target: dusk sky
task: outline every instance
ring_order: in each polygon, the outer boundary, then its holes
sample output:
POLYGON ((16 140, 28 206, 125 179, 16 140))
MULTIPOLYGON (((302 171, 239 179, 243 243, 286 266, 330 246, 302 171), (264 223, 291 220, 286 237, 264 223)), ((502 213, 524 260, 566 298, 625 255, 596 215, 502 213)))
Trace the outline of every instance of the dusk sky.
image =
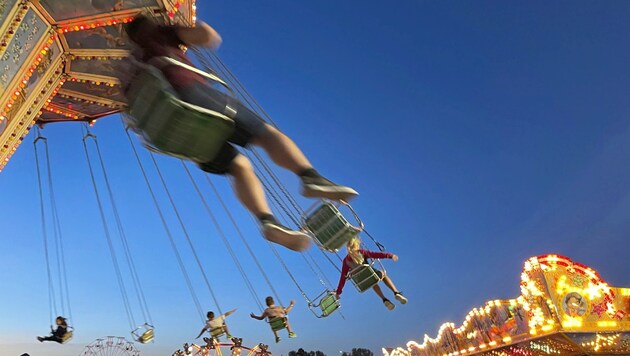
MULTIPOLYGON (((159 156, 159 162, 223 310, 239 308, 227 321, 234 334, 244 338, 245 346, 268 342, 274 355, 285 355, 292 349, 321 350, 330 356, 361 346, 380 354, 380 347, 400 346, 427 333, 434 337, 443 321, 460 323, 469 310, 487 300, 517 298, 521 266, 528 257, 555 252, 595 268, 610 285, 630 287, 630 269, 627 256, 630 227, 630 47, 630 2, 616 1, 290 1, 198 1, 199 18, 213 25, 224 38, 218 53, 281 128, 299 144, 322 174, 355 188, 362 194, 352 203, 371 233, 400 258, 399 262, 383 261, 388 273, 410 301, 389 312, 371 290, 361 295, 348 283, 342 297, 342 315, 317 320, 307 308, 306 302, 258 232, 257 227, 236 201, 225 177, 212 177, 285 303, 294 298, 298 304, 289 317, 298 337, 274 344, 270 327, 248 316, 258 308, 177 159, 159 156)), ((0 287, 0 356, 57 356, 78 355, 91 340, 108 335, 129 337, 129 328, 99 216, 83 149, 81 125, 69 123, 49 125, 42 132, 48 139, 66 255, 75 338, 67 345, 39 344, 34 337, 48 333, 50 323, 32 131, 0 175, 0 287)), ((167 356, 197 335, 202 325, 117 115, 99 120, 93 129, 98 139, 156 330, 156 342, 138 347, 147 356, 167 356)), ((205 310, 217 310, 190 253, 145 149, 141 154, 205 310)), ((261 299, 271 292, 198 169, 191 168, 230 239, 261 299)), ((299 254, 281 251, 301 287, 312 297, 324 288, 299 254)), ((335 287, 339 276, 334 266, 314 248, 309 252, 335 287)), ((281 180, 298 196, 298 179, 282 172, 281 180)), ((143 322, 132 292, 137 324, 143 322)), ((111 210, 107 210, 111 232, 116 231, 111 210)), ((299 198, 305 209, 313 202, 299 198)))

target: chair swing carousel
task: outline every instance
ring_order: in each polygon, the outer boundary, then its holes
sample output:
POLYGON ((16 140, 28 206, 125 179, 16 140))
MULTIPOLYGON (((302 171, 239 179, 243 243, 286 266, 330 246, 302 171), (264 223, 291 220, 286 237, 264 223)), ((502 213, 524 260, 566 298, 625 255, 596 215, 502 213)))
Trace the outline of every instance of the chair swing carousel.
MULTIPOLYGON (((10 0, 0 11, 0 46, 0 55, 20 41, 32 52, 21 57, 21 68, 0 79, 0 87, 9 89, 0 92, 0 171, 34 124, 42 126, 55 122, 78 121, 93 123, 100 118, 118 112, 126 112, 126 123, 150 150, 197 162, 209 161, 232 133, 234 124, 231 118, 234 113, 228 104, 223 112, 216 112, 185 103, 175 96, 158 69, 160 62, 153 65, 138 65, 127 59, 131 52, 131 46, 121 26, 140 12, 151 14, 160 22, 195 23, 195 2, 191 0, 138 0, 119 2, 113 9, 98 9, 86 0, 53 1, 49 0, 29 1, 10 0), (119 78, 121 73, 128 73, 133 65, 137 70, 125 93, 119 78), (38 26, 21 26, 28 21, 38 26)), ((364 226, 350 205, 344 202, 323 201, 302 216, 302 227, 308 231, 322 251, 334 254, 351 239, 363 231, 364 226), (347 208, 358 224, 352 225, 342 212, 347 208)), ((291 276, 307 301, 309 307, 318 318, 328 317, 339 309, 340 305, 330 285, 322 282, 326 289, 314 299, 308 298, 295 279, 291 276)), ((352 271, 350 276, 359 291, 368 290, 381 279, 373 268, 375 261, 352 271)), ((141 306, 145 323, 137 327, 134 317, 130 318, 130 328, 136 342, 145 343, 153 341, 155 336, 151 320, 145 313, 146 306, 141 306)), ((218 86, 222 86, 229 95, 233 95, 229 85, 218 77, 192 68, 187 69, 196 71, 218 86)), ((275 331, 286 328, 286 320, 271 320, 270 327, 275 331)), ((208 53, 195 53, 208 69, 208 53)), ((187 66, 168 58, 161 58, 172 65, 187 66)), ((87 133, 84 142, 97 138, 87 133)), ((73 334, 71 327, 64 342, 69 340, 73 334)), ((242 88, 236 89, 242 97, 242 88)), ((314 261, 316 271, 321 270, 314 261)), ((0 64, 7 61, 0 57, 0 64)))

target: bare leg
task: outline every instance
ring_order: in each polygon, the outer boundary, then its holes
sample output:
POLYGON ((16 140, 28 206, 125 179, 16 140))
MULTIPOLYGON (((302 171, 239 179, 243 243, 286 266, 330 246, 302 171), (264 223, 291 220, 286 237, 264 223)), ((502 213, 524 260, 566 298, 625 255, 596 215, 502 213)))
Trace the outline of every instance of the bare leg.
MULTIPOLYGON (((244 156, 239 154, 232 162, 230 168, 230 174, 233 178, 233 183, 236 194, 243 205, 254 215, 260 219, 264 218, 269 219, 272 215, 261 183, 254 171, 250 161, 244 156)), ((295 251, 302 251, 306 249, 310 246, 310 239, 306 234, 283 227, 276 222, 272 224, 263 222, 263 233, 266 239, 295 251)))
POLYGON ((385 284, 392 292, 397 293, 398 291, 393 282, 388 276, 384 276, 383 279, 383 280, 385 284))
POLYGON ((288 332, 288 333, 292 333, 291 327, 289 322, 287 318, 286 320, 286 328, 288 332))
POLYGON ((378 296, 382 299, 386 299, 379 285, 375 285, 373 288, 373 289, 378 296))
POLYGON ((262 147, 276 164, 298 175, 302 180, 302 194, 307 197, 316 198, 325 198, 333 200, 349 200, 359 194, 352 188, 336 184, 321 176, 317 172, 301 150, 290 138, 266 123, 264 132, 260 134, 252 140, 252 144, 262 147))
POLYGON ((233 178, 233 185, 237 196, 243 205, 253 214, 258 217, 265 214, 272 214, 267 202, 263 188, 261 183, 254 171, 250 161, 244 156, 239 154, 232 162, 230 168, 230 174, 233 178))
POLYGON ((228 329, 227 325, 224 324, 223 327, 223 329, 226 334, 227 337, 228 335, 231 336, 231 334, 228 329))
POLYGON ((273 161, 278 165, 293 172, 298 175, 307 169, 313 168, 311 164, 303 153, 293 140, 281 132, 270 125, 266 124, 266 128, 265 132, 252 140, 252 144, 259 146, 265 150, 273 161))

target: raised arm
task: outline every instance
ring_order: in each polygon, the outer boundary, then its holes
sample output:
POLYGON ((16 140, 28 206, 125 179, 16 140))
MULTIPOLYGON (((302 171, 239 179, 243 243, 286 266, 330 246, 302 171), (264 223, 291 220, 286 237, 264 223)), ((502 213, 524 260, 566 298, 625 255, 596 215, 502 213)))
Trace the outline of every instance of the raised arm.
POLYGON ((206 47, 216 49, 221 45, 222 39, 217 31, 209 25, 200 21, 196 27, 182 27, 177 29, 177 35, 185 44, 189 45, 206 47))
POLYGON ((295 301, 293 300, 291 300, 289 306, 285 308, 285 313, 288 314, 293 308, 295 304, 295 301))
POLYGON ((339 298, 342 292, 346 282, 348 271, 349 273, 349 267, 347 263, 346 264, 345 259, 344 259, 341 273, 337 289, 336 290, 336 294, 337 298, 339 298))
POLYGON ((366 250, 360 250, 360 251, 366 258, 385 259, 383 258, 393 259, 395 256, 397 261, 397 256, 391 253, 387 252, 370 251, 366 250))
POLYGON ((250 317, 253 318, 257 320, 264 320, 266 316, 266 312, 263 312, 263 314, 259 316, 258 316, 253 313, 250 314, 250 317))
POLYGON ((232 314, 238 310, 236 309, 232 309, 234 310, 231 310, 225 313, 224 316, 226 317, 232 314))

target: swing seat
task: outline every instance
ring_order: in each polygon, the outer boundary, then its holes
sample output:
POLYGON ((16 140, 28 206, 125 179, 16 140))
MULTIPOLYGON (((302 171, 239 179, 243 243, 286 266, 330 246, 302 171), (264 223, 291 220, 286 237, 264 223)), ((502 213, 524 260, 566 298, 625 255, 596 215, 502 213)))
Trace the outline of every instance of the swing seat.
POLYGON ((146 344, 154 340, 154 330, 152 329, 148 329, 150 330, 146 330, 138 339, 138 343, 139 342, 143 344, 146 344))
POLYGON ((198 163, 202 163, 212 161, 234 131, 234 121, 224 114, 187 103, 177 98, 176 94, 159 69, 152 66, 146 65, 140 65, 137 74, 133 77, 126 94, 129 104, 127 123, 141 137, 145 144, 155 151, 176 157, 188 159, 198 163))
POLYGON ((349 276, 355 286, 360 293, 362 293, 370 289, 380 282, 382 278, 382 275, 379 275, 371 265, 367 264, 363 264, 356 267, 349 272, 349 276))
POLYGON ((330 290, 325 290, 312 301, 309 301, 308 306, 309 308, 317 318, 322 318, 326 317, 330 315, 334 312, 341 307, 340 302, 336 296, 335 292, 330 290))
POLYGON ((65 344, 70 341, 73 337, 73 330, 69 330, 62 336, 61 340, 61 343, 64 344, 65 344))
POLYGON ((217 341, 219 337, 225 335, 225 331, 222 325, 221 327, 217 327, 213 329, 210 330, 210 333, 213 339, 217 339, 217 341))
POLYGON ((153 341, 155 337, 154 330, 153 326, 150 325, 145 323, 144 325, 138 327, 133 331, 132 332, 132 336, 133 334, 135 340, 143 344, 149 343, 149 342, 153 341), (144 330, 141 334, 139 332, 143 330, 144 330))
POLYGON ((268 322, 271 328, 274 332, 287 328, 287 318, 285 317, 276 317, 269 319, 269 321, 268 322))
POLYGON ((340 308, 340 303, 338 299, 336 297, 334 293, 330 292, 327 295, 321 299, 320 304, 321 313, 322 317, 326 317, 333 313, 335 311, 340 308))
POLYGON ((304 219, 305 227, 311 232, 319 246, 323 249, 330 252, 336 252, 353 238, 357 236, 361 229, 351 225, 335 205, 330 202, 325 202, 304 219))

